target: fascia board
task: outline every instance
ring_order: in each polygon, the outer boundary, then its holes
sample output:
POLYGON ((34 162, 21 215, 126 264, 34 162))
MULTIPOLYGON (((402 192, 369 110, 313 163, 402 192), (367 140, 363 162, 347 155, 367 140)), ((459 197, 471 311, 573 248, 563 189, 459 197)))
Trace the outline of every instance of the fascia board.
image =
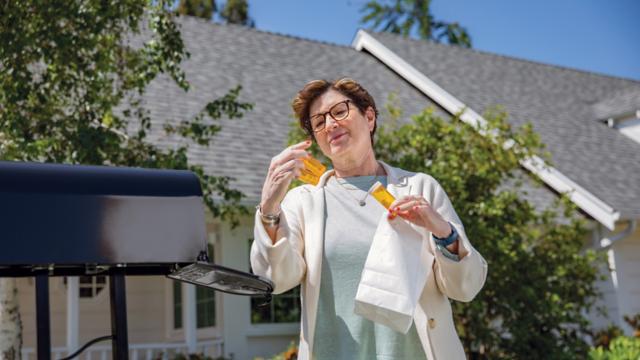
MULTIPOLYGON (((402 77, 451 114, 459 114, 461 120, 477 128, 481 125, 486 124, 486 120, 480 115, 449 93, 365 31, 359 29, 351 45, 358 51, 366 50, 402 77)), ((559 193, 567 193, 572 202, 608 229, 613 230, 616 222, 620 217, 620 213, 553 167, 547 164, 538 156, 522 160, 521 165, 533 173, 549 186, 559 193)))

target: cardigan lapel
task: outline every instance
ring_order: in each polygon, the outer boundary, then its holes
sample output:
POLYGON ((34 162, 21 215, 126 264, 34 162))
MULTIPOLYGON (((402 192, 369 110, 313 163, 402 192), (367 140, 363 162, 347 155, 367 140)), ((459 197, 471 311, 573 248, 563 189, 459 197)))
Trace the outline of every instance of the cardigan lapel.
MULTIPOLYGON (((307 226, 305 228, 305 257, 307 260, 307 282, 313 287, 319 288, 323 253, 325 214, 325 198, 324 187, 329 177, 334 174, 334 170, 329 170, 322 175, 317 185, 311 190, 309 195, 303 205, 303 210, 307 226)), ((387 189, 394 197, 398 198, 405 196, 410 195, 411 189, 407 176, 400 174, 398 169, 390 166, 383 161, 379 161, 387 173, 388 179, 388 184, 387 189)))
POLYGON ((334 170, 329 170, 322 175, 317 185, 310 191, 310 195, 304 203, 303 208, 306 226, 305 227, 305 257, 307 260, 307 281, 311 286, 319 288, 323 252, 325 215, 325 199, 324 186, 328 178, 333 174, 334 170))
POLYGON ((303 286, 304 292, 304 300, 306 304, 306 315, 303 319, 302 329, 307 348, 301 342, 301 354, 305 352, 310 355, 313 348, 313 339, 314 335, 320 286, 325 224, 325 199, 324 186, 328 178, 334 173, 332 169, 321 176, 319 183, 313 188, 309 192, 308 196, 304 198, 303 205, 303 211, 305 222, 305 258, 307 262, 306 285, 303 286))
POLYGON ((397 199, 401 198, 401 197, 410 195, 412 190, 409 181, 408 177, 399 173, 398 169, 391 166, 382 161, 378 161, 383 167, 387 174, 387 178, 388 182, 387 190, 397 199))

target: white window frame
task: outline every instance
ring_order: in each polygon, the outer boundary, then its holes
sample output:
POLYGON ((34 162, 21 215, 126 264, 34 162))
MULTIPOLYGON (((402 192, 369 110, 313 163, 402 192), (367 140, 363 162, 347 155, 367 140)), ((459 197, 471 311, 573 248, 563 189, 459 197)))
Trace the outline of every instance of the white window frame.
MULTIPOLYGON (((166 278, 165 281, 165 315, 166 313, 165 322, 166 336, 169 341, 184 341, 184 320, 183 327, 179 329, 174 328, 173 284, 174 280, 166 278)), ((222 314, 222 294, 219 292, 215 292, 215 325, 211 327, 196 328, 196 331, 198 339, 209 339, 222 337, 223 333, 222 314)), ((207 226, 208 243, 212 245, 214 250, 214 258, 210 260, 216 263, 220 263, 221 246, 220 227, 208 221, 207 226)))

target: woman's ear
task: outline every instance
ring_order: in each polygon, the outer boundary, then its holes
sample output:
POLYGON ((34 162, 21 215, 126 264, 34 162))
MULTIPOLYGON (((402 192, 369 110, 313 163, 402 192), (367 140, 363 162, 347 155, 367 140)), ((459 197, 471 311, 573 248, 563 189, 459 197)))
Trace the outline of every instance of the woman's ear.
POLYGON ((365 119, 366 117, 368 123, 369 131, 372 132, 375 126, 376 117, 374 109, 370 106, 366 109, 365 114, 365 119))

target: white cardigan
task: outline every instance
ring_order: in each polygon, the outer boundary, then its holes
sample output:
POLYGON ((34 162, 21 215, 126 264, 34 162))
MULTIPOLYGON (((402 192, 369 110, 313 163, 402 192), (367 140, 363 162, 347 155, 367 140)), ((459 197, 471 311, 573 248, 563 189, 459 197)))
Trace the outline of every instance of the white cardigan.
MULTIPOLYGON (((454 326, 449 299, 467 302, 472 300, 484 284, 487 272, 487 263, 469 242, 462 224, 445 192, 434 178, 422 173, 414 173, 390 166, 380 161, 388 176, 388 191, 397 198, 410 195, 420 194, 429 201, 433 208, 457 229, 459 236, 459 262, 446 258, 437 248, 429 233, 423 246, 427 247, 423 257, 424 266, 430 266, 434 269, 424 285, 419 305, 414 314, 414 321, 423 347, 428 359, 465 359, 464 351, 454 326)), ((254 273, 271 279, 275 285, 274 293, 281 293, 301 284, 302 319, 298 359, 311 359, 319 294, 324 234, 324 186, 328 177, 332 175, 334 171, 327 171, 316 186, 304 185, 290 190, 281 205, 282 211, 279 227, 277 231, 277 240, 274 245, 256 212, 254 238, 251 250, 251 265, 254 273)))

